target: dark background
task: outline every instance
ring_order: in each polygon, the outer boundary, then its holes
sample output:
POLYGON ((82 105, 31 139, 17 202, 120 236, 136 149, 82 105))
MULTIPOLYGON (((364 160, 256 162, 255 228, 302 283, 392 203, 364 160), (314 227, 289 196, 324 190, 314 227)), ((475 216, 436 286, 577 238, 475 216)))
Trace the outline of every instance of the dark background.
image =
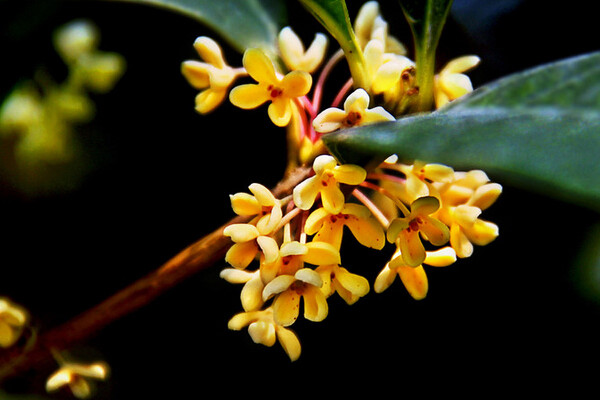
MULTIPOLYGON (((336 297, 330 298, 330 314, 321 324, 299 320, 293 327, 302 341, 302 356, 292 364, 278 344, 271 348, 253 344, 246 331, 234 332, 227 329, 228 318, 241 310, 238 287, 217 277, 225 262, 195 276, 140 310, 112 324, 72 352, 104 359, 112 366, 112 378, 99 386, 98 399, 191 398, 246 395, 285 396, 295 393, 331 396, 366 392, 370 397, 423 395, 442 389, 444 393, 552 393, 559 385, 578 389, 590 386, 597 375, 599 310, 596 297, 599 281, 594 272, 577 267, 582 246, 599 217, 593 212, 504 185, 504 195, 483 217, 499 224, 501 236, 489 246, 476 249, 473 256, 444 269, 427 269, 431 289, 425 301, 413 301, 398 281, 382 294, 371 293, 351 307, 336 297)), ((0 172, 0 225, 4 233, 0 248, 0 292, 27 307, 42 330, 60 324, 162 265, 180 250, 232 217, 228 195, 245 189, 252 181, 272 186, 280 179, 285 165, 284 132, 269 123, 265 109, 251 112, 239 110, 226 103, 210 116, 202 117, 193 111, 195 92, 180 75, 180 62, 197 57, 191 45, 197 36, 212 33, 196 21, 164 10, 121 2, 0 1, 1 93, 3 97, 18 80, 31 77, 36 66, 43 65, 58 79, 66 72, 51 46, 51 31, 74 18, 90 18, 102 31, 101 49, 123 53, 128 63, 127 73, 110 94, 96 96, 97 118, 80 132, 88 163, 71 189, 35 195, 25 193, 6 168, 0 172)), ((557 7, 546 1, 484 1, 456 0, 440 45, 440 63, 463 54, 480 54, 483 63, 470 74, 475 87, 512 72, 597 49, 591 10, 578 0, 557 7)), ((391 253, 359 249, 342 255, 343 265, 373 281, 391 253)), ((44 394, 41 389, 48 370, 5 383, 6 392, 44 394)), ((323 31, 297 3, 290 2, 292 27, 309 40, 315 31, 323 31)), ((392 31, 410 48, 408 28, 395 2, 381 2, 392 31)), ((228 62, 240 66, 241 55, 227 49, 228 62)), ((361 3, 348 1, 351 17, 361 3)))

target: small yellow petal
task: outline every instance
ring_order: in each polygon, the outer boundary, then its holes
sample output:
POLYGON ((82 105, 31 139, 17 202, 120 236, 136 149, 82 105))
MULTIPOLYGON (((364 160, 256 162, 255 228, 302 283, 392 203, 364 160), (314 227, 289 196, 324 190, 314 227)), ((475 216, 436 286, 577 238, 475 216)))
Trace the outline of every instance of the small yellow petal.
POLYGON ((344 195, 340 189, 337 185, 329 185, 325 187, 321 187, 320 193, 323 206, 326 210, 332 214, 339 214, 342 210, 345 203, 345 199, 344 195))
POLYGON ((303 210, 307 210, 311 208, 319 192, 320 188, 319 176, 314 176, 309 178, 308 178, 296 186, 293 191, 293 201, 297 207, 303 210))
POLYGON ((213 65, 218 68, 222 68, 226 66, 226 63, 223 56, 221 48, 216 41, 210 38, 205 36, 201 36, 196 39, 193 45, 196 50, 201 58, 207 63, 213 65))
POLYGON ((304 225, 304 229, 305 233, 309 235, 313 235, 318 232, 321 227, 323 226, 323 222, 325 218, 329 217, 330 215, 322 206, 311 213, 306 220, 304 225))
POLYGON ((301 353, 301 346, 299 341, 295 333, 290 330, 283 327, 276 326, 276 332, 278 340, 281 345, 286 353, 289 357, 291 361, 296 361, 299 357, 301 353))
POLYGON ((376 278, 374 285, 374 289, 376 293, 381 293, 387 289, 393 282, 397 276, 397 272, 393 269, 389 268, 389 265, 386 265, 380 272, 376 278))
POLYGON ((315 322, 319 322, 323 320, 327 317, 328 313, 328 305, 327 300, 324 294, 316 287, 309 287, 305 289, 303 294, 304 304, 304 317, 308 320, 315 322))
POLYGON ((226 236, 230 237, 235 243, 247 242, 257 238, 260 234, 258 230, 255 226, 248 224, 240 223, 235 224, 231 224, 224 228, 223 233, 226 236))
POLYGON ((247 267, 256 257, 258 253, 258 247, 255 241, 250 241, 243 243, 235 243, 227 252, 225 256, 225 261, 235 268, 243 269, 247 267))
POLYGON ((411 267, 416 267, 424 262, 426 255, 426 251, 420 239, 418 232, 403 230, 399 236, 399 244, 404 262, 411 267))
POLYGON ((212 111, 223 102, 227 95, 227 91, 219 89, 206 89, 198 94, 195 98, 195 109, 198 113, 202 114, 206 114, 212 111))
POLYGON ((343 127, 343 121, 347 116, 346 112, 340 109, 332 107, 322 111, 317 116, 313 121, 313 126, 315 130, 320 133, 327 133, 332 132, 343 127))
POLYGON ((288 275, 280 275, 275 278, 268 283, 263 290, 262 296, 264 301, 266 301, 273 296, 285 292, 296 280, 295 276, 288 275))
POLYGON ((241 192, 230 196, 231 205, 234 212, 238 215, 251 216, 259 214, 263 210, 257 199, 253 195, 246 193, 241 192))
POLYGON ((259 236, 256 240, 262 251, 264 255, 264 263, 270 264, 276 261, 279 257, 279 247, 276 241, 272 237, 266 236, 259 236))
POLYGON ((296 272, 294 276, 296 279, 309 284, 316 287, 321 287, 323 283, 321 277, 318 272, 312 269, 308 268, 302 268, 296 272))
POLYGON ((310 74, 304 71, 293 71, 285 75, 280 84, 283 91, 282 93, 285 97, 290 98, 294 98, 306 95, 309 91, 312 85, 312 78, 310 74))
POLYGON ((210 79, 208 71, 208 64, 193 60, 189 60, 183 62, 181 66, 181 72, 186 79, 190 85, 197 89, 202 89, 207 88, 210 84, 210 79))
POLYGON ((455 250, 458 257, 463 258, 470 257, 473 252, 473 245, 464 233, 462 228, 457 224, 452 224, 450 231, 450 243, 453 249, 455 250))
POLYGON ((229 95, 229 99, 232 104, 243 109, 251 109, 256 108, 263 104, 270 99, 269 93, 264 86, 257 84, 243 84, 232 89, 229 95))
POLYGON ((421 300, 426 297, 428 290, 428 280, 425 272, 423 266, 418 266, 414 268, 410 267, 399 267, 397 271, 404 285, 411 296, 416 300, 421 300))
POLYGON ((295 322, 299 315, 300 299, 301 296, 294 291, 285 291, 279 294, 275 299, 273 305, 274 319, 276 323, 285 327, 291 325, 295 322))
POLYGON ((317 265, 339 264, 341 261, 339 252, 336 247, 329 243, 316 241, 313 241, 306 244, 307 249, 307 253, 303 257, 304 261, 310 264, 317 265))
POLYGON ((424 260, 424 264, 430 265, 436 267, 444 267, 449 265, 455 262, 457 258, 455 250, 451 247, 447 246, 433 251, 428 251, 424 260))
POLYGON ((243 57, 243 64, 248 74, 257 82, 269 84, 279 84, 273 63, 265 53, 258 49, 251 48, 245 51, 243 57))
POLYGON ((282 97, 274 98, 268 108, 268 114, 272 122, 276 125, 280 127, 284 127, 290 122, 292 115, 292 106, 290 100, 282 97))
POLYGON ((363 182, 366 178, 366 170, 358 165, 349 164, 346 164, 335 167, 333 170, 334 177, 338 182, 351 185, 357 185, 363 182))
POLYGON ((359 297, 363 297, 368 293, 370 289, 368 280, 360 275, 354 274, 349 272, 346 268, 340 267, 336 272, 335 279, 346 289, 354 295, 359 297))

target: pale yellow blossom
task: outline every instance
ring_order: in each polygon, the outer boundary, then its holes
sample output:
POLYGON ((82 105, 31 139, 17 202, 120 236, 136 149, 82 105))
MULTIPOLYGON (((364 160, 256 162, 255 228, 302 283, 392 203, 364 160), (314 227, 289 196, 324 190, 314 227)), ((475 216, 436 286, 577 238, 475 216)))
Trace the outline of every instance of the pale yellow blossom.
POLYGON ((6 348, 12 346, 20 337, 29 319, 28 312, 22 307, 5 298, 0 298, 0 347, 6 348))
POLYGON ((364 89, 358 88, 344 100, 344 110, 333 107, 327 109, 318 114, 313 123, 314 129, 320 133, 326 133, 345 128, 386 121, 395 121, 394 117, 382 107, 378 106, 371 109, 368 108, 370 100, 368 93, 364 89))
POLYGON ((280 32, 278 38, 279 48, 281 53, 281 57, 286 66, 291 70, 298 70, 305 71, 312 74, 319 66, 322 62, 326 53, 328 41, 327 36, 321 33, 317 33, 311 45, 306 49, 300 39, 291 27, 284 27, 280 32))
POLYGON ((108 376, 109 372, 109 368, 107 364, 103 362, 98 362, 90 364, 63 363, 60 368, 49 377, 46 382, 46 391, 53 392, 67 385, 75 397, 82 399, 90 397, 92 393, 92 388, 86 378, 101 380, 105 380, 108 376))
POLYGON ((464 73, 478 65, 480 61, 479 57, 472 55, 468 56, 463 56, 452 60, 435 76, 434 87, 434 95, 436 108, 440 108, 450 102, 472 91, 473 87, 470 78, 464 73))

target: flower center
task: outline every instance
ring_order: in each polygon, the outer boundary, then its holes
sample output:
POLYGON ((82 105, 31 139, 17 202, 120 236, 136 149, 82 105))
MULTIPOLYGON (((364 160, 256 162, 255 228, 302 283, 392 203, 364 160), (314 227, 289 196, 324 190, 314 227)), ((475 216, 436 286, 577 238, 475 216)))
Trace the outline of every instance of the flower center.
POLYGON ((359 124, 362 118, 362 114, 360 112, 356 111, 351 111, 344 120, 343 123, 344 126, 349 127, 359 124))
POLYGON ((270 93, 270 97, 274 99, 275 98, 279 97, 283 92, 284 91, 280 88, 276 87, 272 85, 269 85, 267 89, 270 93))
POLYGON ((408 230, 411 231, 419 231, 419 225, 422 224, 422 220, 420 218, 416 217, 409 222, 409 225, 408 230))

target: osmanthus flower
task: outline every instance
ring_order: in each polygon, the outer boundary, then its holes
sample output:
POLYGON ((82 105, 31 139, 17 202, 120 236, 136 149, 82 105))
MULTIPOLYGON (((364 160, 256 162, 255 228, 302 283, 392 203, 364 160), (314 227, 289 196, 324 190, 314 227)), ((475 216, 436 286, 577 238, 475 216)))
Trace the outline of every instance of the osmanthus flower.
POLYGON ((319 66, 322 62, 325 56, 327 48, 328 40, 327 36, 321 33, 317 33, 311 45, 306 49, 297 34, 289 26, 283 28, 280 32, 278 38, 278 42, 282 60, 286 66, 291 70, 296 70, 305 71, 312 74, 319 66))
POLYGON ((320 133, 328 133, 340 129, 363 125, 373 123, 387 121, 394 121, 395 119, 390 113, 380 106, 368 109, 370 98, 369 94, 363 89, 359 88, 347 97, 344 103, 343 110, 335 107, 328 108, 317 115, 313 122, 314 129, 320 133))
POLYGON ((423 265, 427 265, 437 267, 444 267, 450 265, 456 261, 456 254, 452 247, 447 246, 436 250, 426 252, 426 256, 422 264, 415 267, 407 265, 403 258, 401 250, 398 248, 390 260, 378 275, 374 284, 374 289, 376 293, 380 293, 386 290, 394 281, 398 275, 411 296, 416 300, 420 300, 426 297, 428 290, 428 279, 423 265))
POLYGON ((66 362, 61 364, 60 368, 49 377, 46 382, 46 391, 53 392, 67 385, 74 396, 81 399, 90 397, 92 393, 92 389, 87 379, 104 380, 108 377, 109 371, 109 366, 103 362, 98 362, 90 364, 83 364, 66 362))
POLYGON ((377 219, 374 218, 368 208, 363 205, 354 203, 345 203, 342 210, 337 214, 333 214, 329 212, 323 207, 318 208, 309 215, 304 226, 305 233, 309 235, 314 235, 314 241, 326 242, 331 244, 336 248, 340 250, 343 236, 344 227, 347 227, 359 243, 367 247, 381 250, 385 244, 385 234, 384 229, 377 219))
POLYGON ((251 194, 240 192, 230 196, 231 205, 234 212, 238 215, 255 217, 251 223, 256 226, 260 234, 267 235, 271 233, 278 225, 282 218, 283 213, 281 207, 281 201, 275 197, 269 189, 258 183, 254 183, 248 186, 251 194))
POLYGON ((271 59, 260 49, 251 48, 244 52, 243 64, 247 72, 257 83, 253 84, 243 84, 232 89, 229 96, 230 101, 236 106, 245 109, 254 109, 269 101, 268 114, 272 122, 276 125, 282 127, 288 124, 292 116, 294 99, 307 95, 312 85, 312 77, 307 71, 292 71, 283 76, 277 72, 271 59))
POLYGON ((328 314, 328 306, 326 297, 321 290, 323 283, 322 279, 319 273, 310 268, 303 268, 290 275, 279 275, 266 285, 263 291, 263 300, 266 301, 273 297, 273 316, 276 323, 283 326, 289 326, 293 324, 299 316, 300 304, 301 299, 303 299, 304 311, 304 317, 310 321, 319 322, 326 318, 328 314))
POLYGON ((242 68, 234 68, 228 65, 223 54, 222 49, 217 42, 210 38, 205 36, 201 36, 196 39, 194 43, 194 47, 203 61, 191 60, 184 61, 181 66, 181 71, 183 75, 194 88, 202 91, 195 97, 196 111, 202 114, 208 113, 216 108, 226 97, 231 86, 238 77, 246 75, 246 71, 242 68))
POLYGON ((261 238, 264 238, 268 236, 262 236, 255 225, 239 223, 240 224, 231 224, 224 228, 223 233, 226 236, 230 237, 234 244, 230 247, 225 256, 225 261, 235 268, 242 269, 246 268, 258 255, 260 250, 259 245, 261 238))
POLYGON ((319 266, 316 270, 319 274, 323 282, 321 290, 327 298, 337 292, 340 297, 349 305, 353 304, 359 299, 364 296, 369 292, 370 288, 368 280, 360 275, 351 273, 346 269, 337 264, 319 266))
POLYGON ((248 332, 254 342, 260 344, 270 347, 274 345, 277 340, 289 357, 291 361, 297 360, 301 353, 301 345, 295 333, 291 330, 275 322, 273 315, 273 308, 270 307, 264 310, 245 312, 240 313, 231 318, 228 324, 228 328, 232 330, 241 330, 248 325, 248 332))
POLYGON ((479 57, 473 55, 463 56, 452 60, 434 77, 434 98, 437 109, 456 99, 472 91, 473 87, 470 78, 463 73, 478 65, 480 61, 479 57))
POLYGON ((313 168, 315 175, 308 178, 296 186, 293 190, 293 200, 296 206, 303 210, 309 210, 313 205, 320 194, 323 207, 332 214, 337 214, 341 212, 345 203, 345 196, 340 188, 339 184, 357 185, 363 182, 366 177, 366 170, 358 165, 348 164, 339 165, 333 156, 327 155, 321 155, 316 157, 313 163, 313 168))
POLYGON ((339 250, 330 244, 325 242, 315 241, 304 243, 293 240, 284 240, 280 247, 274 239, 263 239, 261 246, 264 256, 260 268, 260 274, 263 282, 267 283, 271 281, 278 275, 293 275, 299 270, 303 268, 305 263, 316 265, 323 265, 341 262, 339 250))
POLYGON ((430 215, 435 213, 440 208, 440 202, 436 197, 426 196, 415 200, 411 205, 409 214, 404 217, 394 219, 389 225, 387 233, 387 238, 389 242, 393 243, 397 241, 397 245, 400 249, 405 263, 410 266, 415 267, 423 263, 426 256, 425 248, 421 240, 423 238, 436 246, 441 246, 448 242, 450 235, 449 229, 444 223, 430 215))
POLYGON ((16 343, 22 333, 24 328, 28 322, 29 318, 28 313, 25 309, 6 298, 0 298, 0 347, 6 348, 11 346, 16 343))

